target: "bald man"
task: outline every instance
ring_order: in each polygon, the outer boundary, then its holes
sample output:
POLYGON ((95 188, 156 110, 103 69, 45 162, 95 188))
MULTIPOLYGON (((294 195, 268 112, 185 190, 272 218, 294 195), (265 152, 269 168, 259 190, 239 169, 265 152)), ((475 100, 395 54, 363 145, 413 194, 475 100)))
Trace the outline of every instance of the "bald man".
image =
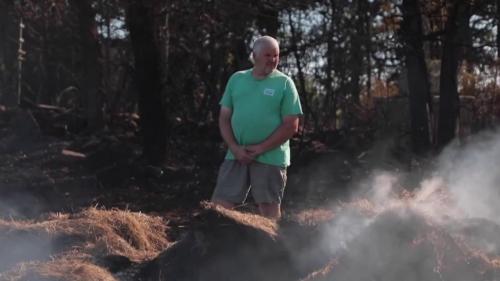
POLYGON ((220 103, 219 127, 221 135, 228 147, 228 151, 219 171, 217 182, 212 198, 213 202, 226 208, 230 208, 243 203, 246 199, 248 192, 252 192, 252 196, 258 205, 261 215, 275 219, 281 218, 281 203, 286 183, 286 169, 290 164, 290 156, 289 139, 298 131, 299 123, 299 117, 302 111, 298 93, 292 79, 277 70, 279 59, 279 45, 276 39, 269 36, 264 36, 257 39, 254 43, 251 56, 254 66, 250 69, 236 72, 230 77, 220 103))

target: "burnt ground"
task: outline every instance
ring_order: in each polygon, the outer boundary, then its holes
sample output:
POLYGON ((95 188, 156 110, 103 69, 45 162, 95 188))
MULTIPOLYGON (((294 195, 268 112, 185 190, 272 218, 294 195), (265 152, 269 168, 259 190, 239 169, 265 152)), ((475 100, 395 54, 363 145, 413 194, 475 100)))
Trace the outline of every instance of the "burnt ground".
POLYGON ((26 270, 23 278, 1 280, 41 280, 30 276, 49 272, 54 278, 65 272, 78 273, 81 279, 71 276, 56 280, 114 280, 108 271, 125 280, 234 280, 218 268, 232 269, 230 276, 240 276, 238 280, 369 280, 372 276, 379 276, 381 280, 400 280, 408 275, 409 269, 419 267, 419 271, 408 280, 500 280, 497 273, 500 263, 497 252, 491 252, 490 245, 497 245, 496 233, 499 226, 491 221, 453 222, 453 230, 435 226, 419 214, 389 208, 388 213, 364 200, 346 206, 354 209, 354 213, 336 214, 327 208, 345 198, 377 169, 410 175, 399 183, 410 190, 426 171, 403 148, 406 144, 393 141, 374 142, 371 131, 364 131, 297 137, 293 143, 294 164, 289 170, 288 185, 284 202, 285 217, 278 225, 261 217, 248 214, 255 210, 251 200, 239 209, 245 213, 222 210, 199 203, 210 197, 224 149, 218 138, 217 129, 194 124, 175 127, 169 146, 169 161, 161 167, 147 165, 141 158, 140 144, 131 124, 120 124, 115 129, 93 134, 71 132, 71 122, 43 118, 46 113, 25 110, 0 109, 0 219, 3 224, 3 245, 24 245, 24 247, 4 247, 2 256, 13 264, 19 261, 41 260, 47 263, 20 266, 12 275, 26 270), (362 225, 379 213, 377 219, 356 239, 343 246, 347 251, 332 252, 321 240, 326 238, 330 246, 340 243, 323 233, 339 234, 331 230, 347 222, 362 225), (121 251, 121 244, 105 244, 114 241, 128 242, 123 247, 137 251, 163 252, 152 260, 135 263, 130 253, 121 251), (163 244, 151 242, 139 222, 152 220, 140 213, 159 218, 157 234, 163 244), (66 255, 70 245, 80 245, 76 254, 87 254, 94 258, 66 255), (121 222, 113 212, 124 212, 121 222), (457 268, 465 268, 464 274, 457 274, 457 268), (460 233, 460 240, 448 233, 460 233), (141 245, 158 246, 142 249, 141 245), (462 245, 466 238, 470 240, 468 245, 462 245), (61 244, 69 247, 53 247, 61 244))
MULTIPOLYGON (((104 130, 98 133, 86 134, 72 129, 75 122, 71 116, 62 118, 43 109, 21 110, 0 108, 0 219, 19 221, 29 220, 42 221, 56 213, 77 214, 91 207, 136 211, 163 217, 167 223, 168 240, 172 242, 182 238, 193 226, 193 215, 200 211, 200 202, 209 199, 215 183, 218 167, 224 156, 225 150, 218 135, 217 128, 209 128, 195 124, 184 124, 175 128, 169 144, 168 162, 163 166, 150 166, 142 159, 139 138, 134 132, 134 125, 125 119, 112 130, 104 130)), ((323 142, 314 142, 305 137, 294 139, 294 165, 289 169, 288 184, 284 206, 286 212, 324 204, 345 194, 360 164, 359 149, 353 151, 327 148, 328 143, 338 147, 354 143, 336 135, 324 137, 323 142)), ((14 257, 14 261, 39 259, 35 250, 40 248, 40 259, 46 259, 47 252, 43 245, 51 245, 46 238, 32 239, 24 234, 8 243, 23 244, 31 250, 19 253, 19 257, 14 257)), ((249 203, 239 209, 251 212, 256 211, 249 197, 249 203)))
POLYGON ((164 167, 147 166, 140 157, 140 146, 135 137, 120 133, 102 132, 94 135, 74 134, 55 135, 45 130, 32 111, 10 111, 2 113, 0 125, 0 151, 2 155, 0 162, 1 191, 0 212, 4 217, 32 218, 47 212, 75 212, 82 208, 93 206, 99 206, 107 208, 117 208, 148 212, 163 212, 177 209, 188 210, 196 206, 201 199, 207 197, 210 192, 207 187, 212 185, 211 175, 213 167, 207 169, 211 172, 205 172, 201 165, 190 164, 200 157, 188 156, 186 163, 176 162, 164 167))
MULTIPOLYGON (((2 217, 33 218, 48 212, 74 212, 90 206, 126 209, 135 211, 176 214, 187 214, 198 207, 200 201, 209 199, 215 182, 218 166, 224 157, 224 150, 217 132, 217 128, 209 128, 193 124, 184 124, 174 128, 169 145, 169 159, 163 167, 149 166, 143 161, 138 137, 124 121, 113 129, 90 135, 71 132, 71 120, 51 120, 45 111, 29 110, 4 110, 0 114, 0 194, 0 213, 2 217)), ((380 160, 383 154, 390 152, 387 147, 378 147, 368 152, 370 137, 360 134, 350 139, 337 133, 321 136, 322 141, 311 141, 309 137, 298 136, 293 143, 293 165, 289 168, 288 183, 284 204, 285 210, 326 204, 347 194, 354 179, 366 177, 366 171, 375 164, 383 168, 396 170, 402 168, 400 163, 380 160)))
MULTIPOLYGON (((200 202, 209 199, 215 183, 218 167, 223 159, 225 151, 216 128, 193 124, 183 124, 173 128, 168 150, 168 162, 162 167, 148 166, 141 157, 141 149, 133 119, 123 117, 119 123, 115 122, 112 130, 108 129, 92 134, 86 134, 75 129, 77 122, 74 117, 51 113, 46 109, 16 110, 3 108, 0 113, 0 218, 35 219, 52 212, 75 213, 89 207, 110 208, 143 212, 168 218, 172 238, 176 238, 190 223, 190 215, 198 210, 200 202)), ((293 165, 288 169, 288 183, 283 206, 285 213, 328 205, 346 196, 357 181, 368 176, 368 171, 377 168, 402 171, 409 168, 401 163, 409 162, 407 154, 402 153, 401 144, 385 142, 381 145, 372 143, 370 131, 350 132, 349 137, 341 132, 323 134, 319 136, 299 135, 292 142, 293 165)), ((255 210, 251 197, 242 209, 251 211, 255 210)))

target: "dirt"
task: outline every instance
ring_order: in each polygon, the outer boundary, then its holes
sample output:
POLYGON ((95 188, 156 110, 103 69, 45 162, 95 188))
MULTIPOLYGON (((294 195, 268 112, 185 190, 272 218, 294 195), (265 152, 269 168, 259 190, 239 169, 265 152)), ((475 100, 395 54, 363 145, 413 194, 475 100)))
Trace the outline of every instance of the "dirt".
MULTIPOLYGON (((492 222, 468 220, 443 229, 435 228, 419 215, 412 213, 402 220, 395 211, 383 213, 368 202, 339 205, 340 201, 349 200, 350 191, 357 179, 368 177, 371 170, 378 167, 403 173, 412 169, 413 174, 426 172, 407 165, 411 157, 395 143, 375 144, 341 135, 332 135, 321 140, 297 139, 293 141, 293 164, 289 169, 288 185, 284 202, 284 219, 277 223, 255 215, 256 211, 251 199, 236 211, 226 211, 202 202, 210 197, 220 162, 224 155, 224 148, 214 138, 216 128, 193 129, 183 128, 179 133, 201 132, 208 137, 195 136, 192 143, 181 142, 189 136, 179 135, 170 139, 168 161, 164 166, 150 166, 143 161, 138 136, 127 131, 106 130, 92 134, 76 134, 67 131, 64 126, 51 131, 38 123, 37 114, 24 110, 0 111, 0 194, 0 222, 0 244, 5 245, 0 251, 0 280, 157 280, 366 280, 370 276, 378 276, 379 280, 403 280, 453 280, 462 277, 477 280, 495 280, 497 267, 496 252, 488 252, 488 246, 498 242, 495 235, 498 225, 492 222), (337 237, 324 234, 345 223, 345 217, 332 208, 332 204, 353 210, 347 221, 361 224, 372 219, 371 227, 349 243, 336 241, 337 237), (160 225, 152 222, 145 224, 159 226, 154 232, 131 218, 141 218, 161 218, 160 225), (155 248, 151 233, 157 233, 164 232, 164 243, 155 248), (460 233, 472 248, 465 248, 448 233, 460 233), (419 268, 427 277, 408 277, 409 268, 419 268), (384 244, 394 244, 405 251, 384 253, 384 244), (453 269, 462 267, 468 269, 466 274, 454 274, 453 269), (482 258, 473 255, 471 249, 485 253, 482 258), (437 255, 436 250, 447 249, 447 256, 437 255), (147 238, 138 240, 131 232, 147 238), (77 268, 68 274, 63 274, 69 268, 77 268), (341 245, 333 251, 330 244, 341 245), (92 212, 101 212, 96 220, 92 212), (437 274, 436 265, 444 265, 437 274), (373 260, 385 260, 377 264, 373 260), (41 231, 48 228, 54 232, 41 231)), ((409 177, 408 186, 413 186, 409 177)))
POLYGON ((49 136, 43 133, 29 111, 14 111, 3 114, 0 124, 0 151, 2 155, 0 162, 1 186, 0 216, 18 218, 35 218, 40 214, 50 212, 74 212, 89 206, 113 207, 148 212, 165 212, 178 209, 187 210, 197 206, 200 200, 207 197, 214 179, 207 173, 201 172, 201 167, 195 167, 191 163, 160 167, 146 166, 140 158, 140 147, 135 138, 116 136, 111 133, 102 133, 94 135, 69 135, 62 137, 49 136), (85 157, 77 157, 64 151, 77 152, 85 157))
MULTIPOLYGON (((103 131, 93 134, 76 134, 69 131, 54 133, 54 128, 50 127, 51 122, 58 124, 57 128, 67 128, 69 124, 62 124, 49 120, 40 121, 41 115, 47 120, 47 113, 11 109, 0 112, 0 166, 1 184, 0 217, 33 218, 48 212, 75 212, 90 206, 96 206, 165 214, 180 217, 174 213, 187 214, 198 208, 199 202, 209 199, 214 186, 218 167, 224 157, 225 149, 219 140, 214 140, 217 128, 179 128, 169 142, 169 151, 167 163, 161 167, 147 165, 141 157, 141 149, 138 136, 132 132, 120 129, 103 131), (197 132, 201 135, 189 136, 190 132, 197 132), (192 143, 187 143, 182 139, 193 139, 192 143)), ((364 168, 362 163, 370 154, 359 155, 367 147, 350 147, 350 141, 339 141, 340 136, 331 137, 322 144, 308 140, 304 143, 299 135, 293 142, 293 164, 288 170, 288 180, 286 197, 283 203, 285 210, 322 205, 346 195, 350 184, 364 168), (322 149, 332 144, 336 145, 337 149, 322 149)))

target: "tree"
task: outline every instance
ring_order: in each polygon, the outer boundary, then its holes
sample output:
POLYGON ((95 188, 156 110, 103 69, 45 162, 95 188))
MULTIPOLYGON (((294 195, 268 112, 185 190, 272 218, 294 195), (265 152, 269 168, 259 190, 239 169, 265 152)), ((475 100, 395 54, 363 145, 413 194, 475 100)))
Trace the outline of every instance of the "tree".
POLYGON ((97 24, 95 20, 96 14, 92 6, 92 1, 88 0, 72 0, 71 3, 77 8, 78 20, 83 67, 83 78, 80 84, 80 90, 85 102, 85 107, 87 123, 87 130, 92 131, 103 127, 103 111, 101 85, 102 69, 99 61, 101 56, 100 51, 101 47, 98 38, 97 24))
POLYGON ((257 8, 258 16, 257 14, 256 24, 259 29, 263 31, 261 33, 275 37, 276 37, 281 23, 279 20, 279 9, 275 3, 271 3, 263 1, 257 2, 257 8))
POLYGON ((334 16, 336 8, 334 0, 330 0, 325 12, 329 15, 327 22, 325 24, 325 28, 327 34, 326 45, 327 43, 326 52, 326 64, 324 69, 326 77, 324 81, 325 87, 325 96, 324 111, 327 112, 327 116, 326 120, 331 120, 332 124, 336 124, 337 118, 336 114, 337 108, 337 97, 334 91, 333 82, 334 81, 333 74, 334 64, 333 64, 335 52, 335 43, 333 39, 335 32, 335 25, 334 16))
POLYGON ((126 10, 126 21, 130 34, 135 63, 134 75, 139 97, 140 128, 143 139, 143 154, 145 158, 150 164, 157 165, 162 164, 166 158, 167 128, 165 105, 165 100, 163 96, 161 57, 160 45, 157 35, 157 12, 160 11, 159 6, 159 1, 133 0, 129 0, 126 10))
POLYGON ((496 12, 497 30, 496 34, 497 54, 497 58, 500 59, 500 21, 500 0, 497 0, 496 3, 496 12))
POLYGON ((464 30, 468 25, 471 6, 469 1, 457 1, 449 4, 443 45, 442 50, 440 80, 440 89, 439 112, 438 130, 437 141, 439 146, 443 147, 451 141, 455 137, 456 126, 459 114, 459 101, 457 75, 458 67, 458 63, 460 59, 460 55, 461 43, 464 41, 463 36, 465 34, 464 30))
POLYGON ((366 22, 368 21, 368 15, 370 4, 367 0, 358 0, 353 2, 352 12, 353 24, 350 36, 350 49, 348 63, 350 66, 350 78, 349 89, 353 104, 359 104, 360 101, 361 83, 362 72, 364 64, 364 58, 365 58, 363 50, 366 41, 370 41, 368 34, 366 22))
POLYGON ((403 21, 401 33, 404 42, 405 58, 407 72, 409 97, 411 133, 412 145, 414 152, 419 153, 425 153, 430 149, 431 145, 429 135, 429 122, 428 109, 431 110, 431 100, 430 87, 428 77, 428 73, 423 50, 423 38, 421 14, 418 0, 404 0, 402 5, 403 21))
POLYGON ((14 76, 13 75, 14 71, 15 47, 13 43, 14 41, 12 37, 12 29, 14 25, 13 16, 13 10, 14 6, 12 1, 7 0, 5 1, 0 1, 0 73, 0 103, 5 103, 11 105, 15 102, 14 94, 13 81, 14 76))
POLYGON ((301 59, 302 56, 299 52, 298 45, 299 38, 297 33, 296 28, 292 19, 292 12, 288 10, 288 20, 290 31, 290 50, 295 60, 295 64, 297 71, 299 92, 301 93, 301 99, 305 109, 305 121, 306 123, 309 115, 312 117, 313 124, 315 129, 318 129, 318 122, 316 117, 316 113, 312 109, 309 102, 308 92, 306 88, 306 81, 305 76, 301 59))

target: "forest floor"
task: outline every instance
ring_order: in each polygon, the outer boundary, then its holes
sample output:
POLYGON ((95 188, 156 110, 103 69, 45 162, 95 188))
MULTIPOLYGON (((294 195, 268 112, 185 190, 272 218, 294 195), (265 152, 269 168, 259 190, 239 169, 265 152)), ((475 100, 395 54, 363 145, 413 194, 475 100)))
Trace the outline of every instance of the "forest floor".
MULTIPOLYGON (((172 212, 187 214, 198 208, 201 201, 209 199, 215 183, 218 167, 223 159, 225 151, 216 128, 201 127, 194 124, 179 126, 169 144, 168 162, 162 167, 148 166, 141 158, 141 149, 138 138, 131 132, 124 130, 91 134, 72 134, 66 131, 56 134, 54 128, 47 129, 47 123, 54 127, 54 120, 40 122, 39 113, 31 111, 3 109, 0 113, 0 164, 1 186, 0 213, 2 217, 23 218, 34 218, 41 213, 54 212, 74 212, 90 206, 123 209, 161 214, 172 212)), ((409 167, 404 162, 409 160, 407 155, 396 160, 397 152, 392 144, 374 145, 368 136, 359 133, 356 138, 348 138, 337 133, 322 136, 322 141, 312 140, 308 137, 298 136, 293 141, 293 164, 288 170, 288 182, 284 204, 284 210, 325 205, 349 194, 349 190, 357 180, 366 178, 375 168, 401 172, 409 167)), ((59 126, 67 128, 66 123, 59 126)))
MULTIPOLYGON (((426 280, 457 280, 457 275, 447 269, 437 272, 422 261, 431 258, 434 266, 449 262, 449 267, 460 268, 467 262, 469 273, 486 272, 485 280, 496 274, 500 261, 493 253, 487 258, 479 258, 448 234, 454 231, 467 238, 478 225, 487 230, 488 243, 500 243, 494 234, 500 226, 490 221, 461 221, 439 228, 414 204, 421 196, 409 194, 422 178, 426 159, 416 159, 405 149, 406 145, 380 136, 368 130, 328 133, 319 136, 299 135, 292 142, 293 165, 288 169, 288 183, 283 204, 284 219, 277 223, 253 215, 255 208, 251 199, 236 212, 221 210, 202 202, 209 199, 215 183, 218 167, 224 156, 225 151, 216 129, 196 124, 182 124, 172 130, 167 163, 161 167, 147 165, 141 158, 141 147, 136 135, 129 130, 135 126, 126 119, 113 130, 93 134, 71 133, 70 124, 63 120, 44 117, 46 110, 10 110, 0 107, 0 245, 10 245, 0 249, 0 280, 39 280, 71 280, 173 280, 226 280, 212 267, 224 266, 235 271, 248 270, 239 280, 353 280, 364 280, 362 276, 351 277, 359 272, 346 270, 360 264, 378 274, 393 274, 384 267, 371 268, 375 255, 396 243, 403 243, 406 252, 404 258, 394 255, 386 257, 392 264, 403 261, 398 267, 404 270, 410 261, 431 275, 426 280), (377 203, 351 196, 372 178, 379 170, 400 174, 401 196, 388 203, 377 203), (350 245, 351 251, 338 251, 338 245, 346 241, 329 240, 327 248, 323 243, 325 232, 345 237, 345 226, 348 231, 359 232, 363 227, 359 240, 350 245), (445 248, 453 252, 449 259, 439 252, 445 248), (266 260, 266 266, 254 262, 256 256, 266 260), (399 216, 399 209, 409 209, 404 219, 399 216), (455 262, 459 251, 464 263, 455 262), (190 264, 199 264, 194 272, 190 264), (378 243, 365 242, 381 238, 378 243)), ((408 273, 400 272, 383 280, 399 280, 408 273)), ((439 190, 431 193, 442 201, 443 192, 439 190)), ((466 275, 477 281, 476 275, 466 275)))

